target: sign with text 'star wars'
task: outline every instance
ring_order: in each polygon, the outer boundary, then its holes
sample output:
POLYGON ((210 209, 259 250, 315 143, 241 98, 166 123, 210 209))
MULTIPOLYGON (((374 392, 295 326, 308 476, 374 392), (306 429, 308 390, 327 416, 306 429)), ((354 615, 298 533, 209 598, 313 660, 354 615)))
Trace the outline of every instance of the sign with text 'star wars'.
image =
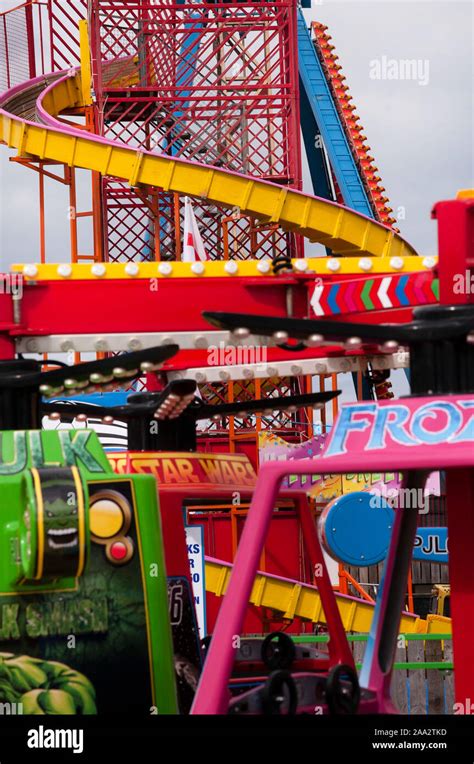
POLYGON ((235 490, 252 488, 256 481, 256 474, 246 455, 236 454, 172 453, 161 452, 151 453, 130 452, 122 453, 107 453, 116 473, 150 473, 155 475, 160 486, 169 489, 181 489, 186 486, 197 488, 215 487, 235 490))

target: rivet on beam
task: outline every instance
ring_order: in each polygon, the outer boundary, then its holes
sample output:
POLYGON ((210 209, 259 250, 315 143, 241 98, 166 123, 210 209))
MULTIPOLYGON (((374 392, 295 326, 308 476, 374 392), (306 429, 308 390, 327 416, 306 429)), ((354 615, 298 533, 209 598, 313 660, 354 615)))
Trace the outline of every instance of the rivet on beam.
POLYGON ((331 258, 327 261, 326 268, 332 272, 336 272, 340 270, 341 266, 341 265, 340 261, 336 258, 331 258))
POLYGON ((173 267, 171 263, 165 262, 160 262, 158 266, 158 271, 161 275, 166 276, 172 275, 173 267))
POLYGON ((298 271, 303 273, 308 269, 308 265, 307 260, 303 258, 304 259, 298 259, 294 261, 294 269, 298 271))
POLYGON ((265 274, 269 273, 271 269, 271 264, 270 259, 266 258, 260 261, 259 261, 257 265, 257 269, 260 273, 265 274))
POLYGON ((102 263, 96 263, 92 265, 91 269, 91 273, 98 278, 104 277, 106 274, 106 270, 107 272, 106 266, 102 263))
POLYGON ((402 258, 400 257, 392 257, 390 260, 390 267, 395 270, 400 270, 403 268, 404 262, 402 258))
POLYGON ((125 272, 128 276, 133 277, 138 276, 139 272, 139 266, 135 263, 130 262, 126 264, 125 268, 125 272))
POLYGON ((57 271, 58 275, 64 278, 69 278, 72 274, 72 266, 69 264, 60 264, 57 269, 57 271))
POLYGON ((367 258, 361 258, 358 263, 359 268, 362 270, 366 272, 370 271, 373 267, 373 263, 371 259, 367 258))
POLYGON ((34 264, 28 264, 23 267, 23 271, 22 271, 24 276, 30 278, 35 278, 38 274, 38 267, 34 264))
POLYGON ((238 271, 238 264, 234 261, 227 261, 224 266, 224 271, 230 275, 235 275, 238 271))

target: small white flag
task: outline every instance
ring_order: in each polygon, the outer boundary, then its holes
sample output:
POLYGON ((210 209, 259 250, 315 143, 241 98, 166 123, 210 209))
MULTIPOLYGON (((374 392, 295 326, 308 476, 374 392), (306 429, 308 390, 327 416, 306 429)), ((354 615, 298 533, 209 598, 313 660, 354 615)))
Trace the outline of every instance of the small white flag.
POLYGON ((192 262, 208 260, 207 254, 204 245, 198 226, 193 207, 190 198, 185 196, 184 235, 182 257, 182 262, 192 262))

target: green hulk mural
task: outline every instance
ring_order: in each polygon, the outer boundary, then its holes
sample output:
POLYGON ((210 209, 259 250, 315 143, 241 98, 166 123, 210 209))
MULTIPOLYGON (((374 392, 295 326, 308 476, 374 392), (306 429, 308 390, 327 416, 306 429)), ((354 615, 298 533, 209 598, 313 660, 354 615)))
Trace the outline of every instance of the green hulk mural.
POLYGON ((84 675, 59 662, 45 661, 24 655, 16 656, 10 653, 0 653, 0 702, 14 704, 19 714, 44 715, 50 714, 65 715, 82 714, 87 715, 96 714, 95 693, 93 686, 84 675))
POLYGON ((168 609, 167 581, 156 482, 152 475, 115 475, 94 431, 4 431, 0 433, 0 712, 25 714, 173 714, 178 710, 175 679, 172 638, 168 609))

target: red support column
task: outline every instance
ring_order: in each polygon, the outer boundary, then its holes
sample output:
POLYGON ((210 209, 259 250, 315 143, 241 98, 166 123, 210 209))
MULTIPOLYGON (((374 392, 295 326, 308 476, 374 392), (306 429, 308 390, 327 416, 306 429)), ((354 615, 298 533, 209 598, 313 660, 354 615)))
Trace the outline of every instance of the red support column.
MULTIPOLYGON (((456 704, 460 704, 465 713, 470 713, 471 704, 474 699, 474 665, 471 646, 474 633, 474 567, 472 561, 471 542, 474 538, 474 472, 470 470, 453 470, 447 472, 446 482, 448 518, 449 556, 449 574, 451 586, 451 614, 453 622, 453 638, 455 693, 456 704)), ((438 221, 440 304, 474 304, 474 192, 461 192, 456 200, 445 201, 435 204, 432 215, 438 221)))
MULTIPOLYGON (((35 56, 36 50, 35 43, 33 19, 33 6, 29 4, 25 6, 25 18, 27 31, 28 49, 28 57, 30 78, 32 79, 36 77, 36 61, 35 56)), ((41 8, 38 12, 41 13, 41 8)), ((41 46, 42 41, 40 43, 41 46)))
POLYGON ((456 703, 463 703, 464 713, 470 713, 471 704, 474 700, 474 662, 472 656, 472 646, 474 631, 474 568, 472 556, 472 541, 474 537, 474 470, 453 470, 447 472, 446 481, 448 516, 449 558, 449 576, 451 587, 451 610, 453 638, 455 696, 456 703))
POLYGON ((433 207, 432 216, 438 223, 438 246, 439 258, 438 269, 440 288, 440 303, 445 305, 454 304, 474 304, 474 190, 469 198, 469 192, 460 192, 457 199, 439 202, 433 207))

